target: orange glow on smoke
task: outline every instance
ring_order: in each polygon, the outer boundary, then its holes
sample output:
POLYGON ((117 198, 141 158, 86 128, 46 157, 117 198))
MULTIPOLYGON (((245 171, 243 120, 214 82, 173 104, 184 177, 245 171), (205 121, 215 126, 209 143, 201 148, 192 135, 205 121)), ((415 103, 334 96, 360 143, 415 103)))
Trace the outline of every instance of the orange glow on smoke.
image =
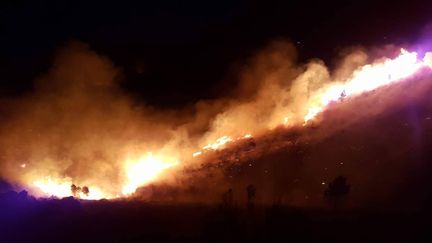
POLYGON ((125 184, 122 189, 122 195, 129 195, 135 192, 138 187, 145 185, 153 181, 165 170, 169 168, 178 164, 178 161, 172 158, 167 157, 155 156, 151 152, 146 155, 135 160, 127 160, 125 168, 127 180, 125 184))
POLYGON ((239 137, 238 137, 235 139, 234 139, 230 136, 223 136, 217 139, 216 140, 214 143, 206 144, 208 145, 203 146, 201 151, 194 152, 192 155, 193 157, 197 157, 202 155, 203 153, 203 151, 216 150, 224 148, 225 146, 226 145, 232 142, 253 137, 251 133, 250 135, 249 133, 239 137))
POLYGON ((351 97, 362 94, 404 79, 414 74, 422 68, 431 66, 432 62, 431 53, 427 53, 424 59, 420 61, 417 60, 417 52, 409 52, 404 49, 401 49, 400 55, 393 59, 385 59, 384 61, 374 64, 369 64, 362 67, 353 73, 352 78, 344 83, 336 83, 327 87, 312 98, 308 111, 304 118, 305 123, 314 118, 326 108, 326 106, 345 97, 351 97))
MULTIPOLYGON (((35 186, 40 190, 47 196, 54 196, 60 198, 66 197, 73 196, 71 188, 72 183, 73 184, 71 179, 66 179, 62 180, 49 177, 42 178, 44 179, 34 181, 33 184, 35 186)), ((82 199, 95 200, 106 198, 107 199, 112 198, 112 196, 105 194, 99 189, 96 187, 91 187, 90 192, 86 195, 80 191, 76 196, 82 199)))
POLYGON ((215 141, 216 142, 207 145, 202 148, 205 150, 211 150, 209 149, 215 150, 232 141, 234 140, 229 136, 223 136, 219 138, 215 141))
MULTIPOLYGON (((348 80, 335 81, 312 91, 310 96, 302 104, 302 109, 294 118, 284 111, 276 120, 278 125, 289 125, 293 123, 306 123, 314 119, 332 103, 337 102, 350 97, 354 97, 387 85, 404 80, 424 68, 432 68, 432 53, 427 53, 422 61, 417 59, 417 53, 401 49, 400 55, 393 59, 386 58, 374 63, 362 66, 353 72, 348 80)), ((180 163, 180 157, 174 156, 170 153, 159 151, 155 153, 148 153, 127 157, 120 166, 120 172, 122 184, 108 193, 101 190, 108 188, 106 184, 98 183, 88 185, 90 190, 88 194, 80 192, 75 196, 84 199, 116 198, 118 194, 125 196, 133 194, 140 187, 161 179, 164 172, 180 163)), ((253 138, 252 134, 244 132, 253 130, 248 127, 241 133, 233 134, 224 130, 220 134, 226 134, 214 140, 208 137, 196 146, 189 148, 187 156, 198 157, 209 151, 222 149, 229 144, 244 139, 253 138)), ((41 176, 29 181, 46 196, 66 197, 72 195, 71 186, 74 181, 70 178, 65 178, 41 176)), ((31 163, 19 165, 22 169, 29 170, 31 163)), ((181 147, 174 147, 170 152, 180 153, 181 147)))

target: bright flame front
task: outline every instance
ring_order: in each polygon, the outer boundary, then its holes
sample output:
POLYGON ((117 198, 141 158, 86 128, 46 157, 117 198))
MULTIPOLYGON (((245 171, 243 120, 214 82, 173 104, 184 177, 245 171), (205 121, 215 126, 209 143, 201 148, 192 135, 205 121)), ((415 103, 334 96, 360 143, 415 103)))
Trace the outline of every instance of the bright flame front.
POLYGON ((151 152, 146 155, 136 160, 127 160, 125 169, 127 181, 122 190, 123 195, 129 195, 135 192, 138 187, 145 185, 153 181, 165 170, 179 163, 178 161, 168 158, 163 158, 159 156, 155 156, 151 152))
POLYGON ((423 59, 418 61, 416 52, 409 52, 404 49, 401 49, 400 55, 393 59, 386 59, 382 62, 374 64, 369 64, 362 67, 353 73, 352 78, 344 83, 336 83, 326 87, 324 90, 318 91, 314 97, 312 97, 307 113, 304 117, 304 122, 306 123, 316 117, 320 113, 332 102, 334 102, 346 97, 351 97, 359 95, 407 78, 419 71, 421 69, 427 67, 431 67, 431 53, 427 53, 423 59))
POLYGON ((90 187, 90 191, 88 193, 78 192, 74 195, 71 188, 73 184, 70 178, 63 179, 59 179, 50 177, 45 177, 45 178, 38 180, 33 181, 33 185, 35 186, 47 196, 54 196, 60 198, 68 197, 73 196, 83 199, 93 200, 104 199, 102 198, 108 199, 113 197, 108 194, 103 193, 99 188, 95 187, 90 187))
MULTIPOLYGON (((417 53, 408 51, 401 49, 400 55, 393 59, 387 58, 375 63, 362 66, 352 73, 348 80, 337 81, 320 88, 316 88, 306 100, 302 101, 302 108, 293 119, 284 110, 280 125, 291 125, 291 123, 306 123, 315 118, 329 106, 333 102, 337 102, 347 97, 354 97, 362 94, 393 83, 401 81, 417 73, 423 68, 432 68, 432 53, 426 53, 425 57, 420 61, 417 57, 417 53)), ((75 196, 85 199, 115 198, 119 194, 126 196, 133 194, 139 186, 143 186, 160 179, 163 172, 179 163, 177 158, 165 153, 147 153, 143 155, 140 153, 136 156, 127 157, 120 166, 123 183, 114 190, 114 195, 103 192, 97 186, 106 189, 102 184, 94 185, 88 185, 90 192, 85 194, 81 192, 74 195, 71 189, 73 182, 72 178, 42 177, 32 181, 35 186, 46 195, 60 197, 75 196)), ((192 157, 197 157, 203 155, 208 151, 212 151, 222 149, 229 144, 244 139, 253 138, 253 135, 248 133, 241 136, 233 134, 221 133, 226 135, 219 137, 213 142, 205 140, 204 146, 196 146, 197 151, 192 153, 192 157)), ((28 169, 27 164, 21 164, 22 169, 28 169)), ((175 149, 182 150, 176 147, 172 152, 180 152, 175 149)), ((252 131, 255 136, 257 131, 252 131)))

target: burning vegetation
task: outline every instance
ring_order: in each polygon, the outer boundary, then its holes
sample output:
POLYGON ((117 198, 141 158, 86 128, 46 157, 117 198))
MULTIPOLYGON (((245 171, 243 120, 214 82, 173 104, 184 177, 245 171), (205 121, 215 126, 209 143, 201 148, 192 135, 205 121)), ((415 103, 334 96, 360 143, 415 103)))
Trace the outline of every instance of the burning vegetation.
POLYGON ((2 111, 5 115, 1 127, 1 176, 25 188, 38 197, 56 196, 60 198, 72 196, 84 199, 109 199, 127 197, 135 194, 138 188, 159 183, 181 187, 194 176, 196 181, 214 167, 223 167, 230 172, 224 174, 232 177, 241 166, 253 166, 252 162, 268 153, 303 147, 315 138, 324 136, 322 130, 316 135, 312 129, 324 119, 320 116, 330 107, 384 87, 424 75, 432 68, 432 52, 421 55, 406 49, 390 48, 389 57, 369 58, 364 51, 357 50, 344 57, 339 68, 329 71, 322 61, 313 60, 305 64, 296 64, 295 49, 291 44, 277 41, 251 59, 251 68, 242 71, 238 87, 229 95, 217 100, 205 100, 179 110, 157 110, 153 107, 138 105, 118 88, 120 71, 105 57, 91 51, 89 47, 81 43, 73 43, 59 51, 52 68, 47 75, 36 80, 34 92, 18 99, 3 100, 2 111))

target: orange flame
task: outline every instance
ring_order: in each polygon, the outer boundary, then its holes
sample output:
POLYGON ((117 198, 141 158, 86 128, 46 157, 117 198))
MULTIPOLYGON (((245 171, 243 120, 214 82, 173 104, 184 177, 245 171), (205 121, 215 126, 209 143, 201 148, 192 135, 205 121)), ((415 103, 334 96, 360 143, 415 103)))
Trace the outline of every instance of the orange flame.
POLYGON ((422 68, 427 67, 431 67, 431 53, 426 54, 424 59, 420 61, 417 60, 417 52, 409 52, 402 48, 400 55, 394 59, 386 59, 385 61, 375 64, 369 64, 362 67, 353 73, 352 78, 344 83, 340 83, 332 84, 316 94, 309 106, 308 112, 304 118, 304 122, 306 123, 314 118, 325 109, 327 105, 340 99, 346 96, 351 97, 359 95, 365 92, 368 92, 389 84, 400 81, 412 75, 417 72, 422 68))
POLYGON ((147 155, 136 160, 130 160, 126 161, 125 169, 127 178, 126 184, 123 186, 122 191, 123 195, 129 195, 134 193, 138 187, 145 185, 153 181, 165 170, 169 168, 178 164, 178 161, 171 158, 165 157, 155 156, 150 151, 147 155))
MULTIPOLYGON (((314 119, 329 106, 332 102, 337 102, 346 97, 354 97, 363 93, 368 92, 387 85, 404 80, 424 68, 432 68, 432 53, 427 53, 422 60, 417 60, 417 52, 411 52, 401 49, 400 55, 393 59, 388 58, 376 63, 363 66, 355 71, 348 80, 335 82, 328 85, 314 92, 309 100, 306 101, 306 107, 305 114, 300 116, 300 120, 303 117, 304 124, 314 119)), ((138 187, 148 184, 160 178, 164 171, 179 164, 179 160, 175 157, 157 152, 157 156, 151 152, 140 156, 128 158, 123 163, 122 172, 125 178, 121 186, 121 194, 125 196, 133 194, 138 187)), ((32 184, 46 195, 53 195, 59 197, 63 197, 72 196, 71 186, 73 181, 70 178, 60 179, 53 177, 43 177, 42 179, 34 180, 32 184)), ((248 133, 242 136, 234 135, 225 135, 218 138, 215 141, 204 146, 196 152, 192 153, 193 157, 201 156, 205 151, 222 149, 228 144, 242 139, 253 138, 252 134, 248 133)), ((104 192, 96 186, 89 185, 90 189, 89 195, 79 194, 79 198, 88 199, 115 198, 111 194, 104 192)), ((279 125, 287 125, 292 119, 288 116, 283 116, 279 125)), ((22 164, 21 167, 26 168, 27 164, 22 164)))
POLYGON ((64 180, 48 177, 42 178, 44 179, 34 181, 33 184, 35 186, 43 192, 47 196, 54 196, 60 198, 72 196, 76 196, 82 199, 94 200, 106 198, 107 199, 112 198, 112 196, 108 194, 103 193, 100 189, 96 187, 92 187, 88 194, 84 194, 83 192, 79 192, 78 195, 73 195, 71 188, 72 182, 71 178, 63 179, 64 180))

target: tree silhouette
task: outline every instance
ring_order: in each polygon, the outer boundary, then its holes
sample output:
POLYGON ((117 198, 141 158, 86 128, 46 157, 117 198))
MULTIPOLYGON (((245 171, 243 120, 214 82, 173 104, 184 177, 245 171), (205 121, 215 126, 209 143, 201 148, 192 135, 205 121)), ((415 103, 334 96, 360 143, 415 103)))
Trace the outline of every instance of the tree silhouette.
POLYGON ((71 186, 71 190, 72 194, 74 197, 78 197, 81 190, 81 189, 80 187, 75 185, 76 184, 72 184, 71 186))
POLYGON ((223 206, 226 208, 229 208, 233 206, 233 192, 232 188, 229 188, 228 191, 225 192, 222 197, 223 202, 223 206))
POLYGON ((83 194, 87 196, 89 195, 89 188, 86 186, 85 185, 82 189, 83 194))
POLYGON ((254 205, 254 201, 256 194, 256 189, 254 185, 250 184, 249 184, 246 189, 247 193, 247 204, 249 209, 253 209, 254 205))
POLYGON ((347 184, 347 178, 343 176, 337 176, 333 181, 329 183, 328 188, 325 190, 324 195, 333 205, 335 209, 340 207, 341 202, 348 194, 350 190, 350 185, 347 184))

